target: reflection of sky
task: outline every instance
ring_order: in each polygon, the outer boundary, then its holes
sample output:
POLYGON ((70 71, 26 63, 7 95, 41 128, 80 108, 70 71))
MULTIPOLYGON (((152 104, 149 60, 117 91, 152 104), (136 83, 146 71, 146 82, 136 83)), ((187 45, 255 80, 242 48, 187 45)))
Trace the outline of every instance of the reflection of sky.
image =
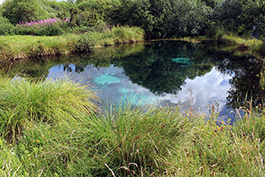
POLYGON ((171 103, 185 103, 189 102, 190 103, 192 107, 197 108, 198 111, 200 107, 202 112, 207 113, 208 111, 209 104, 213 105, 214 103, 216 106, 216 101, 218 101, 219 108, 220 112, 225 108, 227 94, 227 90, 231 88, 229 84, 229 80, 233 77, 228 75, 223 75, 218 71, 214 68, 213 68, 211 72, 208 73, 201 77, 196 77, 194 80, 188 79, 185 81, 186 83, 182 88, 182 89, 177 95, 172 97, 172 95, 167 95, 168 98, 171 103))
MULTIPOLYGON (((155 103, 155 101, 165 101, 176 104, 183 104, 189 102, 189 104, 197 110, 201 109, 201 112, 208 113, 208 108, 209 104, 215 104, 218 99, 219 111, 224 113, 225 107, 227 94, 227 90, 230 89, 229 80, 233 77, 228 75, 223 75, 218 71, 214 68, 208 73, 201 77, 197 77, 192 80, 186 78, 185 85, 182 86, 182 90, 177 94, 167 94, 164 96, 157 97, 147 89, 140 86, 131 82, 129 78, 123 74, 123 68, 117 68, 112 65, 110 67, 97 69, 98 68, 86 68, 84 72, 80 73, 68 72, 64 72, 62 67, 57 66, 50 69, 48 78, 56 78, 68 75, 71 80, 79 81, 83 84, 89 84, 98 90, 98 96, 103 99, 116 103, 123 99, 123 101, 127 100, 133 104, 155 103)), ((71 65, 74 71, 75 65, 71 65)))

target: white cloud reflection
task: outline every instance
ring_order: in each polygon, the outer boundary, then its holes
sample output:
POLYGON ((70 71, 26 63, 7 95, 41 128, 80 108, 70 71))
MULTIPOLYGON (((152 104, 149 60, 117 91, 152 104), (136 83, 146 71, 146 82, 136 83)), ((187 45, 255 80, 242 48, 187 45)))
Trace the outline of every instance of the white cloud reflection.
POLYGON ((100 70, 93 68, 86 68, 84 72, 80 73, 75 73, 63 72, 62 69, 58 69, 58 66, 51 69, 48 78, 55 78, 62 77, 62 73, 67 74, 70 79, 77 81, 81 80, 81 83, 86 84, 91 84, 95 86, 99 89, 99 96, 104 99, 107 99, 111 101, 116 101, 121 98, 131 100, 132 104, 136 104, 155 103, 155 101, 161 102, 166 101, 175 104, 183 104, 188 102, 194 109, 198 111, 199 107, 203 113, 208 113, 208 108, 206 107, 210 104, 214 104, 217 100, 218 102, 220 111, 223 109, 226 103, 227 91, 232 87, 229 85, 229 81, 233 76, 222 74, 214 68, 208 73, 201 77, 196 77, 194 80, 188 79, 185 80, 185 85, 181 86, 182 90, 177 93, 179 94, 167 94, 164 96, 157 96, 152 93, 147 89, 141 86, 132 83, 129 78, 123 74, 123 68, 117 68, 112 65, 107 68, 100 68, 100 70), (102 77, 102 75, 117 77, 121 81, 116 83, 106 84, 105 85, 93 83, 96 77, 102 77), (189 100, 193 100, 190 103, 189 100))
POLYGON ((226 103, 227 92, 231 87, 229 84, 229 80, 233 77, 228 75, 223 75, 218 71, 214 68, 213 68, 211 72, 208 73, 201 77, 196 77, 194 80, 188 79, 185 81, 186 83, 182 88, 182 89, 178 94, 174 96, 170 95, 167 95, 168 99, 171 103, 179 104, 180 103, 187 103, 190 99, 191 101, 190 103, 192 107, 196 108, 200 108, 204 113, 208 112, 208 108, 206 107, 210 104, 214 104, 217 100, 219 105, 219 110, 223 109, 226 103))

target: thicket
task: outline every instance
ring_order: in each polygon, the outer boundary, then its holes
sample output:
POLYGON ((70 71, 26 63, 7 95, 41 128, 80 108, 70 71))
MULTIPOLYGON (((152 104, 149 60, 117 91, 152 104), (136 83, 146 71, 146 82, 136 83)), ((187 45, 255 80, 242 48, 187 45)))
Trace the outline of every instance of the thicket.
MULTIPOLYGON (((30 33, 34 35, 61 35, 62 30, 65 33, 69 32, 82 33, 93 30, 92 27, 99 26, 99 29, 104 29, 112 26, 123 25, 142 27, 146 33, 146 38, 150 39, 157 38, 165 38, 189 36, 208 35, 213 36, 217 30, 222 29, 234 32, 239 35, 245 35, 250 36, 252 28, 256 25, 259 32, 259 39, 264 33, 264 16, 265 2, 262 0, 176 0, 159 0, 155 1, 149 0, 136 0, 132 1, 126 0, 83 0, 60 2, 45 0, 6 0, 1 6, 1 18, 7 18, 10 23, 5 20, 0 20, 0 25, 4 26, 4 24, 8 23, 8 28, 11 29, 10 22, 12 25, 16 26, 21 22, 39 21, 51 18, 59 18, 63 20, 68 17, 70 20, 68 24, 64 26, 59 26, 61 32, 52 34, 46 33, 39 34, 31 31, 30 33)), ((0 35, 19 34, 26 34, 14 26, 13 30, 2 30, 0 35)))

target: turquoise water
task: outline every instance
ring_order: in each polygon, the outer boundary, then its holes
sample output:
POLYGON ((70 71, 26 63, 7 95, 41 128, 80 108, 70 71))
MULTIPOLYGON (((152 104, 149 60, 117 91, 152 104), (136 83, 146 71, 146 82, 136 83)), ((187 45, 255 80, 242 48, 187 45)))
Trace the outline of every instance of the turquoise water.
POLYGON ((247 57, 237 57, 214 49, 212 44, 193 44, 186 42, 180 42, 160 41, 147 44, 142 44, 122 46, 116 46, 95 51, 94 55, 78 56, 69 56, 65 58, 57 59, 49 63, 28 64, 24 66, 23 71, 33 77, 40 77, 43 73, 47 79, 53 79, 67 77, 83 84, 87 84, 97 91, 98 95, 103 102, 112 102, 116 104, 128 102, 134 105, 143 105, 150 104, 163 105, 167 104, 188 105, 192 107, 197 111, 205 113, 209 113, 209 108, 213 105, 217 106, 220 113, 225 119, 232 116, 231 112, 234 108, 246 104, 246 97, 252 96, 256 102, 260 102, 262 91, 258 84, 259 80, 258 76, 261 66, 260 64, 250 64, 247 57))

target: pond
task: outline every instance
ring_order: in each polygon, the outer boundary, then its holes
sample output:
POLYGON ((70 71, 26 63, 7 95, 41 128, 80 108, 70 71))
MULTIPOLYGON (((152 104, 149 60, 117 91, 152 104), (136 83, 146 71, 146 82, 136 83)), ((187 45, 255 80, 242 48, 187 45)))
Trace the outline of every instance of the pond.
POLYGON ((97 91, 98 95, 103 101, 108 101, 116 104, 128 102, 133 105, 144 105, 149 104, 164 105, 169 104, 186 105, 185 107, 193 107, 194 110, 208 114, 212 104, 217 108, 223 120, 230 118, 234 118, 233 109, 246 105, 251 98, 256 103, 261 102, 263 98, 263 92, 259 85, 259 73, 263 64, 250 61, 248 56, 234 56, 221 50, 217 50, 215 45, 211 44, 200 44, 178 41, 157 41, 153 42, 109 47, 102 49, 96 49, 94 54, 90 55, 57 57, 44 59, 17 65, 6 66, 6 73, 17 75, 23 73, 32 77, 43 77, 49 79, 63 78, 67 77, 77 82, 88 85, 97 91))

